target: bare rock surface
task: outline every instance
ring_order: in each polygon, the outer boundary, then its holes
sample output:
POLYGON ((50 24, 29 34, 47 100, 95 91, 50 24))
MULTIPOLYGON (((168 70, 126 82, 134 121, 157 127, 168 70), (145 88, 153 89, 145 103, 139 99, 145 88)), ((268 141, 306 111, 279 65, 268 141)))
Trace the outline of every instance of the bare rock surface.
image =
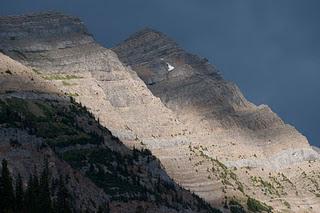
MULTIPOLYGON (((296 148, 308 149, 312 152, 306 138, 297 131, 292 126, 285 124, 267 105, 256 106, 245 99, 243 95, 236 85, 223 79, 216 68, 205 59, 186 52, 175 42, 167 36, 152 29, 145 28, 131 36, 113 49, 119 55, 119 59, 136 71, 139 77, 141 77, 155 96, 159 97, 163 103, 177 115, 178 119, 186 123, 199 135, 207 135, 203 140, 216 140, 208 138, 220 136, 225 140, 227 139, 234 143, 241 145, 245 144, 251 147, 255 147, 260 150, 263 154, 269 156, 282 151, 287 148, 296 148), (269 146, 272 152, 268 153, 269 146)), ((281 163, 278 164, 274 161, 275 166, 287 165, 286 161, 276 161, 281 163)), ((220 144, 224 142, 219 141, 220 144)))
MULTIPOLYGON (((146 28, 134 34, 122 43, 117 46, 113 49, 124 63, 132 67, 144 81, 155 96, 159 97, 166 106, 171 109, 182 119, 188 122, 198 118, 199 122, 194 125, 199 125, 204 124, 209 131, 215 131, 232 129, 257 132, 261 130, 281 128, 285 127, 284 123, 267 105, 256 106, 246 100, 236 85, 223 79, 216 68, 205 59, 186 52, 181 48, 172 40, 165 35, 152 29, 146 28)), ((300 140, 301 145, 308 143, 302 136, 300 140)), ((269 134, 271 140, 274 135, 269 134)))

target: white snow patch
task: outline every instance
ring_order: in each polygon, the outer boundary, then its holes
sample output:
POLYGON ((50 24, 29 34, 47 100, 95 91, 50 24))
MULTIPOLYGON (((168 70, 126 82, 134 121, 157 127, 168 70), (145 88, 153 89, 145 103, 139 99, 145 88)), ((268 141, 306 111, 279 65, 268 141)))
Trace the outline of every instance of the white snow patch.
POLYGON ((175 69, 175 67, 168 63, 167 62, 168 70, 169 71, 173 71, 171 70, 175 69))

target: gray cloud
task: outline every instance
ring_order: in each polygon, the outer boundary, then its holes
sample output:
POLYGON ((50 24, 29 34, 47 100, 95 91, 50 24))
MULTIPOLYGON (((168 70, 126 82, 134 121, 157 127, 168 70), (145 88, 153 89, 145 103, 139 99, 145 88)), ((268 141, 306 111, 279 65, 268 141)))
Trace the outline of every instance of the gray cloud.
POLYGON ((72 0, 68 1, 62 0, 49 1, 37 0, 22 1, 16 0, 1 0, 0 15, 16 14, 44 10, 57 10, 81 17, 99 42, 106 46, 112 46, 119 42, 138 29, 148 25, 168 34, 186 49, 205 57, 218 66, 225 78, 236 82, 248 98, 256 104, 266 103, 286 121, 292 124, 308 137, 312 144, 320 146, 320 133, 319 129, 320 119, 320 100, 319 95, 320 87, 320 30, 318 22, 320 18, 320 0, 267 0, 263 1, 249 0, 200 0, 164 0, 160 1, 144 0, 127 1, 123 0, 104 0, 90 1, 72 0))

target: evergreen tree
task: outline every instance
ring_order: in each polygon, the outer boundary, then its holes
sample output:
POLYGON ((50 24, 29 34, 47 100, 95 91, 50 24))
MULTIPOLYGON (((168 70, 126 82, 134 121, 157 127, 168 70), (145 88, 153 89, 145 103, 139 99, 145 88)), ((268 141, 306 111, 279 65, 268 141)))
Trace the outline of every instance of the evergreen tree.
POLYGON ((106 206, 106 210, 105 213, 110 213, 110 208, 109 201, 106 206))
POLYGON ((33 178, 32 186, 34 199, 33 201, 34 207, 34 213, 38 213, 38 212, 40 213, 40 207, 39 202, 38 202, 40 198, 39 195, 39 179, 37 171, 37 169, 38 168, 34 167, 34 171, 33 178))
POLYGON ((71 213, 71 210, 69 204, 69 194, 67 189, 65 186, 64 181, 62 176, 60 176, 58 190, 57 194, 57 198, 55 206, 55 211, 58 213, 71 213))
POLYGON ((16 179, 15 194, 15 208, 17 212, 22 212, 23 210, 23 203, 24 191, 23 186, 22 179, 20 174, 19 173, 16 179))
POLYGON ((14 194, 12 183, 12 179, 7 165, 7 161, 4 159, 2 162, 1 182, 1 193, 0 191, 1 197, 0 196, 1 202, 1 208, 3 211, 4 212, 14 212, 14 203, 15 199, 14 194))
POLYGON ((0 209, 3 209, 4 204, 3 203, 3 198, 2 200, 3 196, 3 181, 1 175, 0 177, 0 209))
POLYGON ((110 213, 110 210, 109 203, 105 203, 107 204, 101 205, 99 207, 97 213, 110 213))
POLYGON ((52 211, 52 205, 50 193, 49 182, 49 173, 48 162, 46 159, 45 164, 45 166, 40 178, 39 193, 39 208, 40 212, 44 212, 51 213, 52 211))
POLYGON ((97 213, 106 213, 107 211, 107 210, 104 206, 100 205, 98 209, 97 213))
POLYGON ((157 178, 156 186, 158 194, 159 193, 161 193, 161 181, 160 174, 157 178))
POLYGON ((24 200, 26 212, 38 213, 39 211, 39 204, 38 200, 39 196, 39 183, 37 174, 30 175, 28 185, 28 186, 26 190, 24 200))

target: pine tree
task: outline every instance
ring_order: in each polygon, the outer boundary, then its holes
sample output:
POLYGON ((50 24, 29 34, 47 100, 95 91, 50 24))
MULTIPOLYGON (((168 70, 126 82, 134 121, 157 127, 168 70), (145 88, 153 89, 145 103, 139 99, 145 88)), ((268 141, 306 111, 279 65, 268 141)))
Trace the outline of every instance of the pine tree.
POLYGON ((105 203, 107 204, 101 205, 99 207, 97 213, 110 213, 110 210, 109 203, 105 203))
POLYGON ((104 213, 110 213, 110 208, 109 201, 106 206, 106 212, 104 213))
POLYGON ((20 174, 19 173, 16 179, 15 194, 15 208, 17 212, 22 212, 23 210, 23 205, 24 191, 23 186, 22 179, 20 174))
POLYGON ((7 161, 4 159, 2 162, 1 189, 1 208, 3 211, 4 212, 13 212, 14 210, 14 203, 15 199, 14 194, 12 183, 12 179, 7 165, 7 161))
POLYGON ((40 213, 40 207, 39 202, 38 202, 40 198, 39 195, 39 190, 40 192, 39 187, 40 189, 39 184, 39 179, 37 169, 38 168, 34 167, 34 171, 33 178, 32 186, 34 199, 33 201, 34 205, 34 211, 32 212, 37 213, 39 212, 40 213))
POLYGON ((55 207, 55 211, 58 213, 71 213, 70 205, 69 204, 69 194, 67 189, 65 186, 64 181, 62 176, 60 176, 58 190, 57 195, 57 199, 55 203, 56 203, 55 207))
POLYGON ((39 196, 38 194, 39 190, 39 188, 38 190, 39 184, 37 174, 30 175, 28 185, 28 186, 25 193, 24 201, 26 212, 30 212, 37 213, 39 212, 39 208, 37 200, 39 196))
POLYGON ((3 181, 1 175, 0 178, 0 209, 3 209, 4 204, 3 203, 3 181))
POLYGON ((157 178, 156 186, 157 188, 157 192, 160 193, 161 193, 161 181, 160 174, 157 178))
POLYGON ((105 211, 104 207, 100 205, 98 209, 97 213, 104 213, 105 211))
POLYGON ((49 180, 49 171, 48 162, 46 159, 45 164, 45 166, 42 173, 40 178, 39 193, 39 208, 40 212, 44 212, 51 213, 52 211, 52 205, 50 193, 49 180))

